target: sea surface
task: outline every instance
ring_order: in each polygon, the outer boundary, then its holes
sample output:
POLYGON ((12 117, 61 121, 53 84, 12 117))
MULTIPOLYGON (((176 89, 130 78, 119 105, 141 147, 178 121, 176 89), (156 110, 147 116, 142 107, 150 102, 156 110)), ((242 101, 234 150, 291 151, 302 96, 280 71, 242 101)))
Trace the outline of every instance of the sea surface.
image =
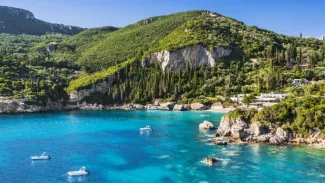
POLYGON ((217 146, 211 144, 208 139, 215 131, 207 132, 198 130, 198 125, 204 120, 208 120, 218 125, 223 114, 208 112, 179 112, 157 111, 76 111, 74 112, 35 114, 7 115, 0 115, 0 183, 7 183, 48 183, 72 182, 97 183, 113 182, 124 183, 140 182, 161 183, 181 183, 246 182, 254 182, 258 183, 275 182, 325 182, 325 151, 304 147, 277 147, 260 144, 248 145, 239 145, 217 146), (72 170, 77 170, 84 165, 90 172, 88 176, 70 177, 65 173, 72 170), (221 157, 222 161, 214 166, 205 165, 200 161, 206 157, 221 157), (33 155, 39 155, 46 151, 53 159, 42 161, 32 161, 28 158, 33 155), (154 132, 140 134, 139 128, 150 124, 154 132))

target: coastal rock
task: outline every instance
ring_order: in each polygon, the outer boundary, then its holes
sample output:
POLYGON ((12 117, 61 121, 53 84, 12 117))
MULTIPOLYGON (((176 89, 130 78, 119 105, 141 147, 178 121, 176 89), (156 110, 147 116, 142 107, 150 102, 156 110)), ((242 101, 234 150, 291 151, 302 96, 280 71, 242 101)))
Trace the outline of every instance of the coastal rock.
POLYGON ((213 129, 215 128, 213 124, 212 123, 208 121, 204 121, 204 122, 199 124, 199 128, 204 130, 208 130, 213 129))
POLYGON ((263 134, 266 134, 268 130, 267 131, 267 127, 256 122, 255 122, 251 124, 249 128, 249 132, 254 136, 259 136, 263 134))
POLYGON ((176 104, 173 109, 175 111, 185 111, 186 109, 183 104, 176 104))
POLYGON ((283 137, 281 137, 277 135, 274 136, 269 139, 269 143, 273 145, 283 145, 286 141, 287 140, 283 137))
POLYGON ((219 110, 224 108, 223 104, 220 102, 216 102, 218 103, 213 103, 211 107, 211 110, 219 110))
POLYGON ((315 144, 315 147, 325 149, 325 140, 320 141, 319 143, 315 144))
POLYGON ((284 140, 288 140, 289 137, 287 132, 281 128, 277 128, 276 133, 276 135, 280 137, 286 139, 284 140))
POLYGON ((158 52, 153 53, 143 60, 142 65, 147 66, 153 63, 157 62, 163 71, 167 70, 167 68, 172 71, 176 71, 180 69, 184 70, 187 64, 194 68, 199 67, 202 65, 206 65, 208 67, 214 67, 216 64, 216 59, 228 56, 231 54, 232 50, 224 47, 215 48, 211 51, 209 51, 204 47, 200 45, 191 46, 173 51, 168 51, 166 50, 158 52))
POLYGON ((215 140, 214 144, 217 145, 227 145, 228 143, 228 141, 223 138, 217 137, 215 140))
POLYGON ((155 106, 159 106, 160 105, 159 100, 155 100, 153 105, 155 106))
POLYGON ((30 105, 26 105, 23 100, 13 100, 5 102, 0 102, 0 114, 5 114, 24 113, 30 113, 48 111, 57 110, 61 110, 61 108, 53 108, 53 109, 48 106, 42 106, 30 105))
POLYGON ((176 102, 168 102, 166 103, 161 104, 159 105, 163 108, 161 109, 169 110, 173 110, 175 103, 176 102))
POLYGON ((294 144, 299 144, 297 145, 301 144, 305 144, 310 143, 304 138, 296 138, 290 141, 290 142, 294 144))
POLYGON ((192 103, 190 106, 191 109, 194 110, 206 110, 209 108, 203 104, 199 103, 192 103))
POLYGON ((231 120, 227 117, 222 117, 220 124, 217 130, 217 134, 221 136, 230 136, 231 134, 231 128, 232 124, 231 120))
POLYGON ((162 108, 160 106, 148 104, 148 105, 145 106, 145 109, 150 110, 159 110, 162 108))
POLYGON ((278 127, 274 136, 269 139, 269 143, 275 145, 281 145, 288 141, 289 137, 287 132, 281 128, 278 127))
POLYGON ((309 136, 308 141, 311 143, 319 143, 317 142, 322 141, 323 137, 322 139, 322 133, 320 129, 317 129, 309 136))
POLYGON ((209 158, 204 158, 202 162, 208 164, 208 165, 212 165, 218 162, 220 160, 217 158, 211 158, 207 157, 209 158))
POLYGON ((189 104, 185 104, 183 105, 186 110, 189 110, 190 109, 190 105, 189 104))
POLYGON ((269 142, 269 141, 272 136, 271 134, 263 134, 265 135, 260 135, 256 137, 256 142, 259 142, 264 143, 269 142))
POLYGON ((245 127, 246 129, 248 125, 247 124, 244 120, 239 118, 231 119, 227 116, 224 116, 221 120, 220 124, 218 128, 217 133, 221 136, 231 136, 234 138, 243 138, 246 136, 245 127))
POLYGON ((239 120, 231 126, 231 131, 232 137, 236 139, 237 138, 239 138, 240 139, 245 137, 246 135, 245 129, 247 126, 246 122, 243 121, 243 120, 239 120))

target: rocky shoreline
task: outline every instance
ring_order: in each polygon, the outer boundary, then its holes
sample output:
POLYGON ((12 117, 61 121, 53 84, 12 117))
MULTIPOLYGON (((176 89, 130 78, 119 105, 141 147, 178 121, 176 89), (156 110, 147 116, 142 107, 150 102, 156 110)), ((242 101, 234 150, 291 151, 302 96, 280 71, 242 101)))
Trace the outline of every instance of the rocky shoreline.
POLYGON ((216 136, 211 140, 214 141, 216 145, 224 145, 230 143, 236 144, 249 143, 263 143, 273 145, 307 145, 319 148, 325 148, 325 140, 324 136, 321 132, 321 130, 317 129, 308 137, 303 138, 297 134, 290 132, 286 131, 286 130, 276 126, 270 126, 262 124, 258 122, 254 122, 250 123, 244 119, 240 118, 231 118, 225 114, 222 118, 219 126, 216 131, 216 136))
POLYGON ((0 103, 0 114, 10 114, 27 113, 50 112, 62 111, 81 110, 155 110, 178 111, 199 111, 208 110, 218 112, 228 112, 234 109, 232 108, 226 108, 220 103, 215 103, 210 106, 199 103, 185 104, 177 104, 174 102, 158 103, 160 102, 156 101, 152 104, 143 105, 139 104, 130 104, 116 105, 106 106, 99 104, 88 104, 84 103, 77 105, 69 105, 63 106, 55 102, 49 102, 47 106, 28 105, 23 103, 12 101, 12 102, 0 103))
POLYGON ((84 103, 78 106, 80 110, 156 110, 177 111, 207 111, 224 112, 228 112, 234 109, 235 108, 224 108, 224 106, 220 103, 215 103, 210 106, 199 103, 185 104, 177 104, 173 102, 160 103, 157 101, 152 104, 143 105, 139 104, 128 104, 120 105, 106 106, 94 104, 88 104, 84 103))

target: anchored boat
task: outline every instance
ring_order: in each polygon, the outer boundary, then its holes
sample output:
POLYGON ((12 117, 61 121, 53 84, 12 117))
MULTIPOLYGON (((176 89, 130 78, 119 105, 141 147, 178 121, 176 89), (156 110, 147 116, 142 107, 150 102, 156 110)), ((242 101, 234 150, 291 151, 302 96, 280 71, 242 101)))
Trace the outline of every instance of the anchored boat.
POLYGON ((46 153, 45 151, 42 155, 38 156, 31 156, 31 159, 34 160, 47 160, 51 158, 50 156, 46 154, 46 153))
POLYGON ((148 124, 146 127, 142 128, 140 128, 140 131, 153 131, 153 130, 148 124))
POLYGON ((90 172, 87 171, 85 166, 81 167, 78 171, 72 171, 68 172, 68 175, 71 176, 79 176, 86 175, 90 172))

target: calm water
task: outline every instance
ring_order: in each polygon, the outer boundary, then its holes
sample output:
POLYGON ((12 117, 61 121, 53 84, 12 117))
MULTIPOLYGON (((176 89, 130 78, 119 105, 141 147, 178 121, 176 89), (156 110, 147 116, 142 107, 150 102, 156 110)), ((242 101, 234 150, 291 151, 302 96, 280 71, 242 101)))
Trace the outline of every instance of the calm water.
POLYGON ((7 115, 0 116, 0 183, 19 182, 56 182, 120 182, 165 182, 169 183, 178 182, 274 182, 325 182, 325 151, 307 148, 276 147, 264 145, 241 145, 213 146, 206 141, 209 134, 198 131, 198 124, 206 119, 217 125, 222 115, 210 112, 175 112, 153 111, 83 111, 79 112, 45 114, 7 115), (82 165, 91 171, 90 175, 77 178, 72 178, 66 175, 66 172, 79 169, 82 165), (223 158, 223 162, 211 167, 203 164, 199 161, 208 156, 223 158), (48 161, 32 162, 28 157, 39 154, 45 151, 51 155, 52 159, 48 161), (156 130, 148 134, 139 134, 139 128, 149 124, 156 130))

